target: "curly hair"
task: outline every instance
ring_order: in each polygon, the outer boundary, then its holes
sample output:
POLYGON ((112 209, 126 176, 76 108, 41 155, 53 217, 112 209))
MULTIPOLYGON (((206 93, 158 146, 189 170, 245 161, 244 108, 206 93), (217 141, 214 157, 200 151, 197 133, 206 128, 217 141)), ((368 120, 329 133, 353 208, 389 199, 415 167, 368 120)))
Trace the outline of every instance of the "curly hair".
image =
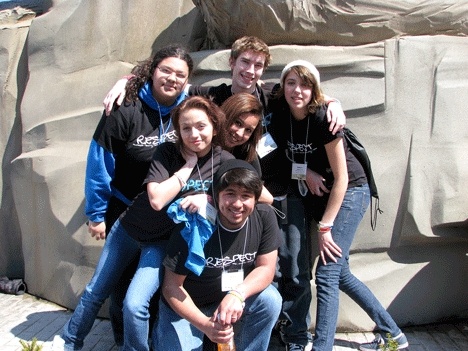
POLYGON ((135 101, 138 97, 138 93, 141 88, 147 81, 151 81, 156 67, 165 59, 171 57, 178 58, 186 62, 189 70, 189 78, 193 70, 193 61, 187 49, 178 44, 174 44, 165 47, 157 51, 154 56, 138 63, 132 70, 133 77, 126 83, 126 101, 128 102, 135 101))
POLYGON ((258 116, 259 122, 249 139, 242 145, 236 147, 231 151, 237 158, 241 158, 248 162, 252 162, 256 156, 256 146, 262 135, 263 106, 258 99, 254 95, 246 93, 239 93, 231 96, 222 104, 221 108, 224 112, 226 116, 226 125, 225 129, 228 130, 235 121, 244 114, 250 114, 258 116))

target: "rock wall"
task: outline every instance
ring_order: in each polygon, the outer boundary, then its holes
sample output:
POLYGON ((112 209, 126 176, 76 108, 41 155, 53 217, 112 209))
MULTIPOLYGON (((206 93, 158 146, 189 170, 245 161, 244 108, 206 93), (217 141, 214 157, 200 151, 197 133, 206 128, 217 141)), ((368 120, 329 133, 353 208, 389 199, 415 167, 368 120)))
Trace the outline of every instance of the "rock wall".
POLYGON ((468 32, 468 8, 466 2, 455 0, 395 0, 391 1, 375 0, 355 0, 351 1, 335 0, 253 0, 239 2, 227 0, 192 0, 204 15, 208 28, 206 42, 207 47, 229 47, 234 40, 243 35, 254 35, 261 38, 270 45, 290 44, 309 45, 330 45, 351 46, 367 44, 407 35, 459 35, 466 36, 468 32))
MULTIPOLYGON (((396 1, 392 2, 356 1, 351 4, 338 1, 244 1, 241 7, 230 1, 157 1, 143 0, 128 2, 117 1, 65 0, 51 5, 34 18, 29 11, 18 10, 0 18, 0 61, 1 107, 2 193, 0 213, 0 275, 24 276, 31 293, 70 308, 74 307, 98 260, 102 244, 91 239, 86 231, 83 207, 83 181, 87 149, 102 110, 102 101, 109 88, 139 60, 146 58, 156 49, 170 42, 182 42, 192 50, 196 65, 193 84, 218 84, 229 77, 228 48, 236 37, 246 34, 257 35, 271 45, 273 62, 265 74, 265 81, 276 81, 284 64, 294 59, 306 58, 320 69, 325 92, 341 100, 350 126, 363 141, 371 157, 384 213, 379 215, 376 231, 372 233, 368 214, 361 225, 354 243, 351 264, 355 274, 366 282, 400 324, 419 324, 468 315, 467 289, 468 211, 468 165, 465 158, 468 145, 467 116, 463 105, 468 98, 468 41, 465 21, 468 5, 453 1, 396 1)), ((372 330, 373 324, 353 302, 343 295, 340 311, 339 328, 372 330)))

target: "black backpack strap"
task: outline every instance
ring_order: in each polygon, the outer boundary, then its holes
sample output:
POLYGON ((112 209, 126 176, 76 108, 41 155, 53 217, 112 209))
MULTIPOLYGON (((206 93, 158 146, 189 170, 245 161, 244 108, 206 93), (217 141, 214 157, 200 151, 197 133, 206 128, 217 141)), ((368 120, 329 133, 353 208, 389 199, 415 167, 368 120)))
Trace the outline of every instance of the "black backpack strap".
POLYGON ((379 205, 379 198, 378 191, 373 174, 370 160, 366 150, 363 145, 356 136, 350 129, 345 127, 343 130, 345 140, 350 150, 357 159, 361 164, 365 172, 367 179, 370 191, 371 198, 370 200, 371 222, 371 227, 374 231, 376 226, 377 220, 377 215, 383 213, 379 205), (375 203, 373 203, 373 199, 375 199, 375 203))
POLYGON ((383 213, 383 210, 380 209, 379 204, 379 196, 375 197, 371 195, 370 202, 370 211, 371 219, 370 217, 371 223, 371 229, 374 231, 376 227, 377 219, 377 215, 383 213), (375 203, 373 203, 373 199, 375 199, 375 203))

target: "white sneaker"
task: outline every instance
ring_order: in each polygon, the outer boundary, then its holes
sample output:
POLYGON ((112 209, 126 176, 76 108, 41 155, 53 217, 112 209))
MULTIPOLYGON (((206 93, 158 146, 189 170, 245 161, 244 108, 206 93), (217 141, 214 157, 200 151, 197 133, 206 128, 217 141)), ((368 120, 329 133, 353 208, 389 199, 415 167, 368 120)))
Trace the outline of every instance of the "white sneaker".
POLYGON ((51 351, 64 351, 65 349, 65 341, 62 339, 60 335, 55 335, 53 340, 52 342, 51 351))

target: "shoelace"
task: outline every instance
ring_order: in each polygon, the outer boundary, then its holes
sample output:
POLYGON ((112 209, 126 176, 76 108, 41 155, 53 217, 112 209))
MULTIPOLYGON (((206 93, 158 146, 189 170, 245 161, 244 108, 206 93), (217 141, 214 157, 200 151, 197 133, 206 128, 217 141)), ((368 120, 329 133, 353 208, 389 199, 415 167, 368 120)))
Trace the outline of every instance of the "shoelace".
POLYGON ((288 345, 288 350, 291 351, 303 351, 304 349, 305 348, 301 345, 290 343, 288 345))

